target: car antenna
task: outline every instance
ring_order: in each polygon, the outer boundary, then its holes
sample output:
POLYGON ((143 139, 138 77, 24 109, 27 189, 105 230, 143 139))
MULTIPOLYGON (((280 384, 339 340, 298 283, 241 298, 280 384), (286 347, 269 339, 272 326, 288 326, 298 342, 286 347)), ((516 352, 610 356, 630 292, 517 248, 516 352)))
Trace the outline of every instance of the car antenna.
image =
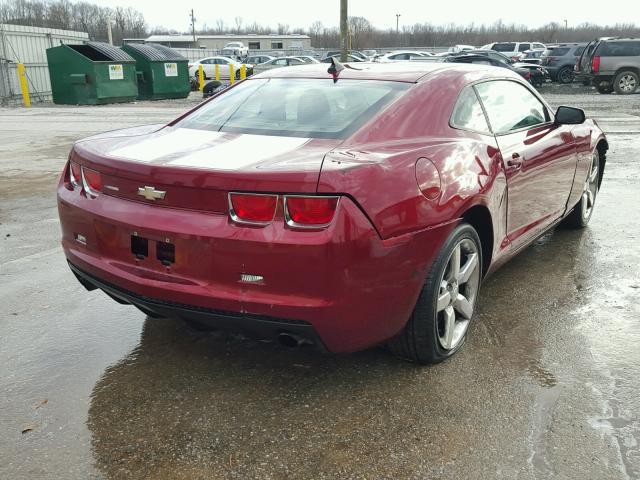
POLYGON ((344 65, 335 59, 335 57, 331 57, 331 64, 327 71, 333 78, 333 83, 337 83, 340 72, 345 69, 358 70, 362 70, 359 68, 355 68, 349 65, 344 65))
POLYGON ((338 77, 341 71, 345 69, 345 66, 339 62, 333 57, 331 59, 331 64, 327 71, 328 73, 332 75, 334 84, 338 81, 338 77))

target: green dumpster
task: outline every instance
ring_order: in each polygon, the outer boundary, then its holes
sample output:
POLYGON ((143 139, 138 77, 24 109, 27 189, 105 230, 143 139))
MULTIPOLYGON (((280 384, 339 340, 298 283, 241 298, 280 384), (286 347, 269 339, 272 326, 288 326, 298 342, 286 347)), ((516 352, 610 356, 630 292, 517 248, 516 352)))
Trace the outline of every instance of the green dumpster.
POLYGON ((190 92, 190 81, 188 71, 188 60, 171 48, 156 44, 126 44, 121 48, 136 60, 138 88, 138 98, 154 100, 172 98, 186 98, 190 92))
POLYGON ((136 72, 135 61, 132 57, 120 49, 105 43, 97 42, 89 42, 79 45, 69 45, 63 44, 46 50, 54 104, 101 104, 132 101, 136 99, 138 92, 136 80, 136 72))

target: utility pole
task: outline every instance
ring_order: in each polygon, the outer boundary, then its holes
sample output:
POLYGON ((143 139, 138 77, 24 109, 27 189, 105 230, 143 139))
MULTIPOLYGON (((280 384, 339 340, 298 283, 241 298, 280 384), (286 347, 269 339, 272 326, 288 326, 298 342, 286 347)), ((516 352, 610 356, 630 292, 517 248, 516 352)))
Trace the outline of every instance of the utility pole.
POLYGON ((396 34, 399 34, 399 19, 401 15, 402 14, 396 14, 396 34))
POLYGON ((107 31, 108 41, 109 45, 113 46, 112 26, 112 20, 110 16, 108 16, 107 19, 107 31))
POLYGON ((348 58, 347 56, 348 52, 348 48, 347 44, 348 40, 348 0, 340 0, 340 41, 341 53, 340 58, 341 62, 347 62, 348 58))
POLYGON ((195 26, 195 22, 196 20, 194 16, 194 11, 192 8, 191 10, 190 16, 191 20, 192 34, 193 38, 194 48, 197 48, 196 41, 195 26))
POLYGON ((566 19, 564 20, 565 26, 565 30, 569 29, 568 28, 568 20, 566 19))

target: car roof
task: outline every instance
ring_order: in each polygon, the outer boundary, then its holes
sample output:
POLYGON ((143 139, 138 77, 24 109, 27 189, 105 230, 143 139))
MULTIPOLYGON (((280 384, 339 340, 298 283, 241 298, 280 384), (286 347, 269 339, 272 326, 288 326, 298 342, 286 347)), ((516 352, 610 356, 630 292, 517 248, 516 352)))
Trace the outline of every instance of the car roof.
POLYGON ((624 41, 640 41, 640 38, 627 38, 618 37, 614 38, 604 38, 599 41, 606 42, 615 42, 624 41))
POLYGON ((198 61, 206 60, 211 59, 224 59, 232 61, 236 61, 235 60, 229 57, 222 55, 218 55, 216 56, 204 57, 197 60, 198 61))
MULTIPOLYGON (((485 65, 435 62, 398 62, 394 63, 354 62, 355 67, 343 69, 339 75, 340 79, 380 80, 416 83, 428 76, 438 75, 458 77, 468 75, 476 77, 480 74, 484 78, 500 78, 511 75, 509 70, 485 65)), ((310 64, 279 69, 272 69, 254 76, 251 78, 332 78, 327 71, 327 63, 322 64, 310 64)))

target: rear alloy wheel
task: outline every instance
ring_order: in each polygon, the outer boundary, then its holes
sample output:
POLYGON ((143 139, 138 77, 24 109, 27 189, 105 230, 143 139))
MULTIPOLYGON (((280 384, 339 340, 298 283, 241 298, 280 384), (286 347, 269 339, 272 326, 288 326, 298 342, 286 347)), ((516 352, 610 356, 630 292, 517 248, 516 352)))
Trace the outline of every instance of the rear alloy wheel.
POLYGON ((390 341, 389 346, 391 351, 410 360, 424 364, 437 363, 453 355, 464 343, 473 313, 481 282, 482 258, 479 238, 475 230, 469 224, 463 223, 452 232, 444 244, 432 266, 412 314, 401 334, 390 341))
POLYGON ((563 225, 570 228, 583 228, 588 224, 593 212, 600 182, 599 178, 600 170, 599 153, 597 149, 593 151, 589 173, 583 187, 583 192, 579 201, 571 212, 563 221, 563 225))
POLYGON ((562 84, 565 84, 572 83, 574 79, 574 71, 572 67, 563 67, 558 71, 557 76, 557 81, 562 84))
POLYGON ((631 94, 635 92, 637 88, 639 83, 639 79, 638 74, 632 71, 624 71, 617 75, 614 81, 613 87, 617 93, 622 95, 631 94))

